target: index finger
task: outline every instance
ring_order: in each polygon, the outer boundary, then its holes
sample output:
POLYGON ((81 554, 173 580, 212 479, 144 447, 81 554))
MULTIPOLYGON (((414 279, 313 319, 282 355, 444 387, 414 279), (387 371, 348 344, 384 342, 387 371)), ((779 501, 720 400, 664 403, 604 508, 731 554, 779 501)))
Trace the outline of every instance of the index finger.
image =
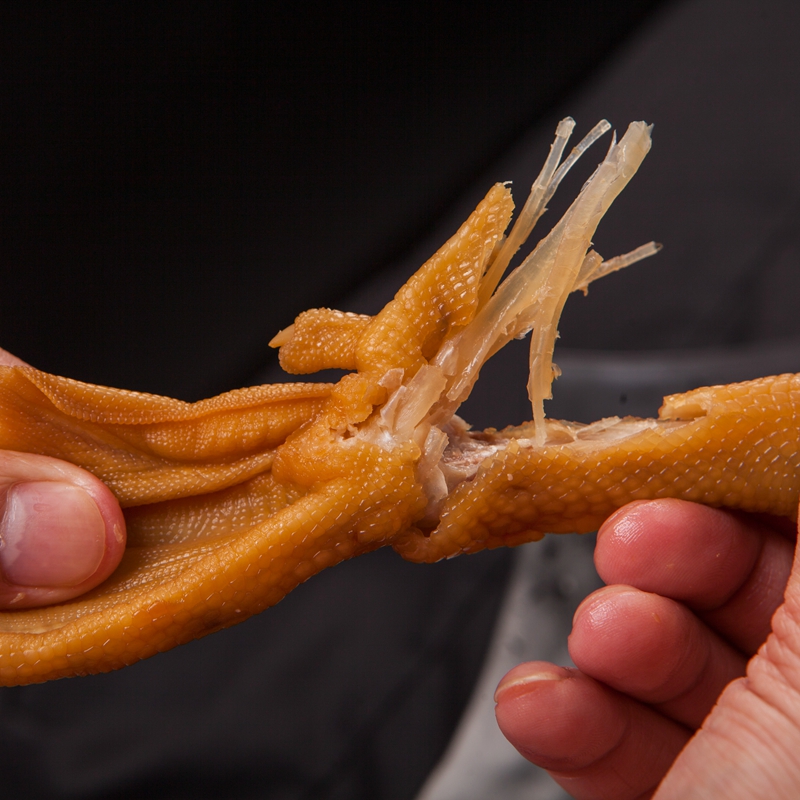
POLYGON ((763 518, 735 514, 673 499, 632 503, 611 516, 600 529, 595 559, 598 572, 607 584, 622 583, 681 602, 696 611, 709 625, 746 654, 754 653, 770 632, 772 615, 781 604, 791 568, 794 544, 786 535, 781 523, 771 524, 763 518))

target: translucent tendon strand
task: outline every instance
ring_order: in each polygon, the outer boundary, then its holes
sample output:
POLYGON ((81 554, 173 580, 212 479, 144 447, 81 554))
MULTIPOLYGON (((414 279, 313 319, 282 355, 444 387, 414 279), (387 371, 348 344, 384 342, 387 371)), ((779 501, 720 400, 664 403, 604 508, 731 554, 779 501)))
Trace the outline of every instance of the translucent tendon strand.
POLYGON ((588 286, 594 278, 604 262, 602 257, 594 250, 590 250, 585 256, 574 285, 573 291, 581 290, 586 294, 588 290, 588 286))
MULTIPOLYGON (((608 151, 606 155, 606 159, 608 159, 617 144, 617 135, 615 130, 612 134, 612 139, 610 143, 608 151)), ((652 128, 652 125, 649 127, 652 128)))
MULTIPOLYGON (((447 387, 432 407, 427 421, 434 425, 449 419, 469 394, 485 361, 511 339, 533 330, 529 393, 533 407, 537 438, 545 438, 543 399, 549 396, 554 373, 552 358, 558 323, 566 299, 576 286, 602 268, 602 258, 595 253, 587 255, 597 225, 615 198, 634 174, 650 147, 649 127, 641 123, 633 123, 621 141, 614 146, 562 218, 521 264, 501 284, 466 327, 444 342, 432 363, 446 377, 447 387)), ((620 261, 611 260, 610 264, 620 266, 620 261)))
POLYGON ((662 244, 652 241, 629 252, 604 261, 592 250, 587 256, 587 261, 594 254, 601 263, 594 262, 584 276, 582 268, 573 291, 582 291, 587 294, 589 284, 598 279, 658 253, 663 248, 662 244))
MULTIPOLYGON (((506 278, 486 305, 459 335, 458 341, 454 343, 457 353, 457 358, 447 371, 455 377, 447 392, 448 401, 455 404, 453 410, 466 398, 477 379, 483 363, 511 339, 530 329, 540 304, 542 290, 552 266, 560 233, 565 221, 561 220, 550 234, 537 245, 536 249, 506 278)), ((442 350, 433 363, 439 364, 452 355, 451 351, 442 350)))
POLYGON ((507 237, 500 248, 481 282, 478 295, 478 308, 485 306, 501 279, 511 260, 518 250, 526 241, 545 209, 546 197, 552 197, 549 187, 575 125, 575 121, 570 116, 560 121, 548 156, 539 174, 533 184, 524 206, 507 237))
POLYGON ((598 224, 610 206, 637 170, 650 148, 650 127, 640 122, 631 124, 620 142, 613 147, 573 203, 564 218, 564 227, 559 239, 557 255, 551 283, 538 310, 536 324, 531 340, 530 372, 528 390, 532 406, 536 444, 543 445, 546 438, 543 401, 550 397, 553 378, 552 359, 559 319, 568 295, 573 289, 598 224))
POLYGON ((554 242, 556 252, 546 279, 542 300, 535 312, 535 323, 531 334, 528 391, 532 407, 535 440, 539 446, 544 444, 546 436, 544 408, 543 401, 552 397, 552 385, 555 375, 553 369, 553 354, 558 333, 557 326, 565 303, 580 269, 584 262, 592 231, 585 240, 585 244, 579 244, 580 231, 575 229, 587 227, 582 222, 583 215, 579 197, 564 217, 564 225, 554 242), (576 218, 579 224, 572 223, 576 218))
MULTIPOLYGON (((572 150, 566 160, 559 167, 555 159, 556 144, 560 144, 558 155, 559 160, 566 144, 566 137, 562 142, 558 139, 563 123, 571 123, 570 132, 574 127, 574 120, 567 118, 560 123, 550 155, 538 178, 534 183, 524 207, 512 231, 497 258, 488 271, 479 291, 479 308, 488 303, 488 298, 495 289, 512 258, 529 236, 535 225, 546 210, 547 203, 551 200, 564 177, 583 154, 603 135, 612 128, 608 120, 601 120, 591 130, 572 150), (559 168, 549 174, 551 162, 559 168)), ((617 142, 614 136, 612 147, 617 142)))
POLYGON ((552 291, 552 282, 550 278, 558 251, 560 241, 567 219, 566 215, 537 246, 535 250, 508 277, 495 294, 500 299, 506 290, 516 298, 514 315, 505 325, 501 336, 497 337, 488 352, 487 359, 514 338, 523 338, 538 324, 540 316, 540 305, 552 291))
POLYGON ((608 149, 604 158, 582 186, 581 193, 591 184, 597 174, 610 157, 617 145, 617 138, 616 131, 613 131, 611 141, 608 149))
POLYGON ((513 256, 527 239, 544 211, 544 198, 560 161, 567 143, 576 123, 570 116, 560 121, 547 159, 531 188, 529 195, 511 231, 501 247, 483 279, 480 286, 478 309, 485 305, 497 286, 513 256))
POLYGON ((564 217, 564 226, 558 237, 557 253, 540 306, 537 310, 536 323, 531 341, 530 371, 528 389, 532 407, 536 444, 543 445, 546 438, 543 401, 550 397, 553 378, 552 358, 557 332, 557 325, 567 297, 574 288, 595 231, 602 217, 639 167, 650 148, 650 127, 640 122, 631 124, 619 143, 615 145, 584 187, 564 217))
POLYGON ((405 387, 401 387, 402 393, 397 412, 393 421, 392 431, 401 441, 410 438, 416 428, 428 414, 431 408, 435 406, 446 386, 447 381, 440 368, 434 365, 423 365, 405 387))
POLYGON ((592 129, 572 150, 568 156, 558 169, 553 178, 548 188, 544 201, 545 206, 550 201, 559 185, 565 176, 574 165, 584 152, 602 136, 611 129, 611 125, 607 120, 603 119, 595 125, 592 129))

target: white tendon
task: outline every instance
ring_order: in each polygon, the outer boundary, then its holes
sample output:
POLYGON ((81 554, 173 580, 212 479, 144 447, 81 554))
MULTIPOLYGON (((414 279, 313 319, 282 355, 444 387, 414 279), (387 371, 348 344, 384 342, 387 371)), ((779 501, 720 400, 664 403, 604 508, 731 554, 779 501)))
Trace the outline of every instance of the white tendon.
POLYGON ((557 241, 550 261, 542 265, 543 287, 532 334, 528 393, 532 404, 537 444, 543 444, 545 438, 543 400, 552 396, 551 389, 553 379, 552 358, 559 320, 568 295, 575 287, 580 270, 600 220, 639 167, 651 146, 650 127, 641 122, 634 122, 587 183, 563 219, 563 230, 559 224, 547 239, 555 236, 557 241))
POLYGON ((429 497, 428 515, 433 518, 447 490, 441 460, 449 436, 440 428, 450 423, 459 405, 467 398, 485 361, 511 339, 532 332, 528 393, 532 404, 536 444, 543 445, 546 439, 543 400, 551 397, 551 385, 557 371, 552 358, 558 323, 567 297, 573 290, 584 290, 594 280, 657 252, 661 247, 652 242, 624 255, 605 261, 589 247, 599 221, 639 167, 651 146, 651 126, 634 121, 618 144, 614 138, 606 155, 563 217, 520 265, 497 287, 510 260, 530 234, 563 177, 579 156, 611 126, 604 120, 597 124, 558 167, 575 122, 570 117, 560 122, 550 153, 512 230, 492 258, 480 285, 478 313, 464 329, 445 340, 433 360, 406 382, 402 370, 391 370, 382 382, 392 394, 378 417, 359 434, 382 445, 413 439, 422 449, 418 470, 429 497))
MULTIPOLYGON (((575 289, 585 289, 591 281, 656 252, 659 247, 652 242, 626 255, 605 262, 589 249, 599 221, 636 171, 650 148, 650 125, 634 121, 620 141, 614 144, 564 216, 523 262, 498 288, 466 328, 443 345, 433 362, 448 376, 448 389, 432 411, 431 421, 439 423, 449 418, 468 395, 484 362, 512 338, 519 337, 532 330, 529 389, 538 444, 543 444, 545 439, 543 400, 550 398, 554 369, 552 357, 559 319, 568 295, 575 289)), ((587 138, 591 144, 607 127, 607 123, 599 123, 587 138)), ((576 158, 587 146, 582 142, 573 152, 576 158)), ((545 189, 541 206, 552 196, 552 192, 545 189)), ((560 169, 548 188, 564 175, 560 169)))

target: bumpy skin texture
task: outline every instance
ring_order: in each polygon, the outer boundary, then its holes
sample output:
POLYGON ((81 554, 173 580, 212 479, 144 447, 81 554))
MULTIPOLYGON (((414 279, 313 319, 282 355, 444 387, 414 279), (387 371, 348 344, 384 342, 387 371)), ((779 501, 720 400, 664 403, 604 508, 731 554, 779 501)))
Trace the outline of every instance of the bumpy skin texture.
POLYGON ((438 527, 428 537, 412 530, 395 541, 395 548, 410 561, 430 561, 487 548, 524 543, 541 537, 546 533, 593 532, 617 509, 634 500, 674 497, 719 507, 795 518, 800 490, 800 442, 797 435, 800 416, 800 375, 781 375, 738 384, 705 388, 665 398, 658 420, 608 420, 588 426, 550 421, 551 438, 563 443, 534 447, 530 425, 482 434, 481 438, 503 444, 502 450, 482 463, 474 480, 462 482, 446 499, 438 527))
POLYGON ((272 605, 319 570, 389 543, 410 560, 431 561, 456 554, 539 539, 545 531, 589 531, 625 502, 642 497, 680 497, 719 506, 792 515, 799 495, 797 425, 800 379, 792 375, 668 398, 660 421, 613 421, 586 427, 550 422, 545 446, 535 447, 530 426, 472 435, 453 427, 449 451, 456 462, 465 452, 476 466, 440 505, 430 503, 429 425, 418 426, 404 438, 389 434, 377 423, 401 371, 406 383, 428 365, 441 346, 476 317, 480 281, 510 219, 513 205, 508 189, 497 184, 453 238, 421 268, 375 319, 322 309, 301 315, 293 327, 276 337, 285 368, 305 373, 333 366, 356 370, 336 384, 289 384, 238 390, 196 404, 79 383, 24 367, 0 367, 0 448, 51 455, 84 466, 111 487, 125 509, 129 543, 123 562, 111 578, 81 599, 43 609, 0 613, 0 684, 15 685, 115 669, 241 620, 272 605))
POLYGON ((127 510, 128 546, 122 564, 107 582, 78 600, 43 609, 0 613, 0 683, 14 685, 115 669, 239 621, 279 601, 297 585, 325 567, 388 543, 423 514, 427 500, 416 472, 421 447, 412 440, 387 448, 351 435, 388 397, 380 381, 390 367, 402 366, 411 375, 454 326, 465 324, 475 312, 479 282, 488 258, 508 224, 514 206, 508 189, 495 185, 466 223, 373 320, 330 314, 302 315, 296 326, 332 322, 343 329, 343 342, 302 360, 307 371, 345 364, 360 369, 335 384, 290 384, 239 390, 195 404, 70 381, 26 367, 0 368, 0 449, 46 454, 79 464, 104 480, 127 510))

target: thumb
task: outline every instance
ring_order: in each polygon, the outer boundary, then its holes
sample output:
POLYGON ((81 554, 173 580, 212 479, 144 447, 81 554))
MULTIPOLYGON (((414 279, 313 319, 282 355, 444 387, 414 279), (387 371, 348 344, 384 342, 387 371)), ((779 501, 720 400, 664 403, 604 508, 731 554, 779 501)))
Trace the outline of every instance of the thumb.
POLYGON ((69 463, 43 456, 0 450, 0 609, 13 610, 65 601, 82 594, 102 582, 118 565, 125 548, 125 522, 117 500, 106 486, 91 474, 69 463))

